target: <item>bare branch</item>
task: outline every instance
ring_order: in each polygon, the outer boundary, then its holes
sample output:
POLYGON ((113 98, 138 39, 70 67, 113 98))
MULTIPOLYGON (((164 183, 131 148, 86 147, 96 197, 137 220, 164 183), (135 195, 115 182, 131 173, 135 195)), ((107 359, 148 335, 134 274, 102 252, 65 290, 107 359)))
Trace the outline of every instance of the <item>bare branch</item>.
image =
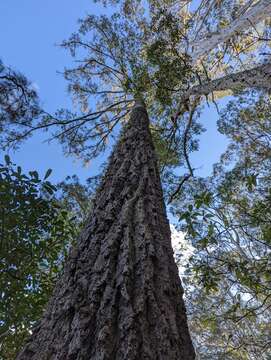
POLYGON ((183 151, 185 159, 190 175, 191 176, 193 177, 194 176, 193 171, 193 169, 190 163, 189 158, 187 146, 189 132, 191 128, 194 114, 196 109, 196 104, 191 108, 187 125, 184 132, 183 147, 183 151))
MULTIPOLYGON (((75 123, 74 127, 73 128, 79 127, 79 125, 81 125, 99 118, 104 114, 108 112, 114 112, 116 109, 116 107, 122 104, 127 104, 132 102, 134 100, 122 100, 111 104, 105 108, 95 112, 89 113, 85 115, 77 117, 70 119, 58 119, 49 114, 47 114, 49 118, 54 121, 47 123, 42 123, 35 126, 30 126, 29 125, 30 129, 15 139, 9 140, 11 142, 15 142, 22 139, 26 137, 32 133, 38 130, 47 129, 54 126, 66 126, 75 123)), ((44 114, 46 114, 45 111, 44 114)))
POLYGON ((182 180, 179 184, 177 188, 174 192, 170 197, 168 201, 168 205, 174 200, 180 191, 184 183, 189 180, 189 179, 192 175, 190 174, 188 174, 184 176, 182 180))

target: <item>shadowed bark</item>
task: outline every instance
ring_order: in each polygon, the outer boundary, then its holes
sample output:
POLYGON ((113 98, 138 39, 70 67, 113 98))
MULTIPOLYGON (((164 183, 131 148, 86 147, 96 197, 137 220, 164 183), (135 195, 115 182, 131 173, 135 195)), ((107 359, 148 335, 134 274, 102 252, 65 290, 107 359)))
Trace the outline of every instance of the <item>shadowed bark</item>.
POLYGON ((43 318, 21 353, 17 356, 17 360, 125 360, 148 360, 194 360, 194 352, 188 330, 185 308, 182 298, 182 289, 170 241, 170 230, 165 209, 157 164, 148 124, 148 116, 143 104, 137 102, 132 112, 130 122, 126 127, 109 161, 108 167, 101 185, 97 192, 92 212, 75 248, 71 251, 62 276, 59 280, 43 318))

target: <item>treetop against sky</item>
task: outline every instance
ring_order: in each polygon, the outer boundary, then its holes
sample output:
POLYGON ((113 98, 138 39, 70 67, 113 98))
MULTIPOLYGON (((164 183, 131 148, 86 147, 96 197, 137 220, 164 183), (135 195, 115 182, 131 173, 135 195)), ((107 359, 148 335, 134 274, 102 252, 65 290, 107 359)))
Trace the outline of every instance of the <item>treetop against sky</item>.
MULTIPOLYGON (((56 2, 52 0, 44 2, 38 2, 31 0, 24 2, 14 1, 0 3, 0 25, 1 57, 6 64, 20 71, 30 79, 37 90, 42 101, 42 105, 47 111, 52 112, 61 107, 73 107, 71 100, 66 90, 67 84, 61 73, 64 68, 72 65, 72 60, 67 52, 57 46, 73 32, 78 28, 77 20, 88 13, 98 15, 105 12, 110 13, 112 8, 105 10, 99 4, 84 0, 76 2, 60 0, 56 2)), ((71 174, 76 173, 82 180, 100 171, 99 167, 108 156, 109 150, 98 158, 91 161, 88 167, 82 166, 82 162, 73 157, 64 157, 61 147, 55 140, 49 144, 45 141, 48 137, 46 133, 36 133, 22 145, 18 152, 10 154, 15 162, 19 163, 27 170, 36 169, 44 173, 48 167, 53 169, 52 178, 58 181, 71 174)), ((220 155, 224 150, 227 144, 226 139, 216 131, 216 122, 218 115, 215 106, 206 107, 201 117, 207 130, 201 137, 201 147, 200 151, 192 155, 192 160, 199 174, 206 175, 210 173, 213 163, 218 161, 220 155), (216 147, 208 145, 217 139, 216 147)), ((193 7, 197 6, 198 1, 194 1, 193 7)))

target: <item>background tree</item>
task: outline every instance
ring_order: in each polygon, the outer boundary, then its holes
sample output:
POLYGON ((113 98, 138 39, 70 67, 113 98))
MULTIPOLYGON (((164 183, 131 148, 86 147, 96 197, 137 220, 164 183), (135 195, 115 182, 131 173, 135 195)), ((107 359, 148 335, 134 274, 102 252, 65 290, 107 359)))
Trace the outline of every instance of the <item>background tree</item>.
MULTIPOLYGON (((0 276, 1 299, 0 312, 0 355, 1 359, 9 360, 13 359, 30 333, 33 325, 40 317, 51 293, 57 277, 61 271, 68 250, 81 225, 81 218, 75 218, 76 214, 66 203, 66 189, 71 187, 70 183, 62 183, 63 193, 56 197, 56 188, 47 180, 52 170, 46 172, 44 179, 41 179, 36 171, 31 171, 27 174, 23 173, 21 168, 12 163, 10 158, 6 156, 6 163, 0 165, 0 216, 1 239, 0 276)), ((75 204, 76 198, 69 194, 69 200, 75 204)), ((75 190, 77 184, 72 186, 75 190)), ((80 191, 84 190, 81 185, 80 191)))
POLYGON ((270 100, 268 95, 248 92, 239 95, 238 100, 230 101, 218 123, 219 130, 230 138, 230 143, 220 162, 214 168, 213 174, 207 179, 194 179, 194 183, 187 187, 175 206, 176 213, 185 223, 183 229, 196 248, 188 270, 190 274, 191 290, 190 294, 192 327, 201 357, 205 359, 212 357, 230 359, 269 359, 271 353, 269 324, 270 320, 271 295, 270 268, 270 242, 271 238, 270 227, 270 161, 271 147, 270 100), (186 207, 181 213, 179 203, 186 207))
POLYGON ((11 142, 15 145, 14 139, 17 145, 20 141, 20 133, 26 128, 31 128, 34 124, 36 119, 41 115, 42 111, 40 107, 37 93, 30 81, 25 76, 3 64, 3 63, 0 59, 0 140, 2 148, 8 146, 11 142))

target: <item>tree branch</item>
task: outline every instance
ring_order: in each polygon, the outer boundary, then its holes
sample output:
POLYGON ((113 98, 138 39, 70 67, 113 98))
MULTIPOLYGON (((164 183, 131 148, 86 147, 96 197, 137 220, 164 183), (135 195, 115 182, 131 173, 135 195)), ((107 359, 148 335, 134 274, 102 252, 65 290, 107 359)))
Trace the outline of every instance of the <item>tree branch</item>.
POLYGON ((15 142, 24 138, 25 138, 33 132, 38 130, 47 129, 54 126, 62 126, 69 125, 73 123, 75 123, 74 129, 75 128, 79 126, 77 125, 82 125, 82 120, 83 122, 84 123, 89 122, 95 120, 99 118, 104 114, 108 112, 114 112, 116 109, 116 107, 122 104, 127 104, 132 102, 134 100, 122 100, 111 104, 105 108, 95 112, 89 113, 85 115, 65 120, 58 119, 51 115, 44 112, 44 114, 47 114, 53 121, 49 123, 42 123, 32 127, 28 130, 19 136, 14 139, 10 139, 9 142, 15 142), (78 124, 79 121, 81 121, 81 124, 78 124))
POLYGON ((189 132, 191 128, 193 119, 193 116, 196 110, 197 102, 195 102, 191 108, 187 124, 184 132, 183 141, 183 150, 184 156, 189 172, 189 174, 185 175, 182 180, 179 184, 177 188, 174 192, 170 197, 168 203, 169 204, 173 201, 180 191, 184 183, 192 177, 194 176, 194 170, 191 165, 190 163, 187 146, 189 132))
POLYGON ((218 44, 226 42, 227 40, 235 34, 251 26, 251 24, 256 24, 263 20, 271 14, 271 5, 270 0, 261 0, 249 10, 243 14, 237 19, 235 20, 226 28, 221 29, 218 33, 209 34, 205 39, 201 39, 192 43, 191 46, 191 50, 189 55, 192 57, 193 64, 203 56, 207 54, 215 48, 218 44))
POLYGON ((177 196, 181 189, 184 183, 193 175, 190 174, 188 174, 184 176, 182 180, 179 184, 177 188, 174 192, 170 197, 167 204, 169 205, 175 198, 177 196))
POLYGON ((191 96, 199 97, 204 95, 206 96, 211 93, 215 91, 235 90, 239 90, 249 88, 253 88, 267 90, 271 90, 271 62, 266 64, 260 65, 251 69, 229 75, 207 82, 201 84, 193 87, 182 95, 180 101, 175 117, 175 121, 180 114, 180 113, 184 103, 188 101, 191 96))

